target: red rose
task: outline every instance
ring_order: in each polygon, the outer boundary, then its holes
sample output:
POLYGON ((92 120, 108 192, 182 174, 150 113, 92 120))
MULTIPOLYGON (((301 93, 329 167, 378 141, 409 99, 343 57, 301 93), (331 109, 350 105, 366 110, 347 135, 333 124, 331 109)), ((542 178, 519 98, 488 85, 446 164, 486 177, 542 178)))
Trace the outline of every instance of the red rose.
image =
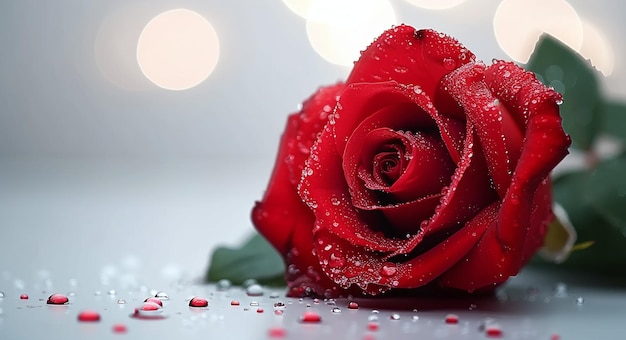
POLYGON ((473 54, 454 39, 431 30, 419 30, 404 25, 385 32, 364 51, 346 82, 323 88, 305 102, 300 112, 289 117, 269 186, 262 201, 257 203, 251 215, 255 226, 284 257, 287 265, 286 275, 291 296, 313 295, 376 294, 392 289, 411 289, 426 286, 471 291, 493 287, 516 274, 541 245, 547 224, 553 218, 549 173, 566 154, 570 141, 562 129, 558 106, 562 96, 543 85, 530 73, 509 62, 497 61, 488 66, 476 61, 473 54))

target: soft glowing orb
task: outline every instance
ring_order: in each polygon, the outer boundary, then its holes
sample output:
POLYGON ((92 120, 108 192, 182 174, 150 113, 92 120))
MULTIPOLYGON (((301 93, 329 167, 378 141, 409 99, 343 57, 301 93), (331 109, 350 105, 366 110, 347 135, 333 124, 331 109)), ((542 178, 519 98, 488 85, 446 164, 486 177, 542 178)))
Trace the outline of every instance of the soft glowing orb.
POLYGON ((317 0, 312 3, 307 16, 307 35, 314 50, 326 60, 334 64, 349 66, 359 58, 359 53, 373 41, 373 39, 396 23, 396 16, 389 1, 383 0, 345 0, 341 1, 331 0, 317 0))
POLYGON ((583 21, 583 43, 580 52, 583 57, 590 60, 593 66, 594 66, 606 76, 610 75, 612 73, 615 61, 615 57, 614 52, 609 41, 603 33, 599 29, 589 22, 583 21))
POLYGON ((144 75, 151 81, 160 87, 172 90, 181 90, 188 89, 197 85, 206 79, 213 72, 219 57, 219 42, 218 37, 213 27, 207 20, 197 13, 186 9, 175 9, 160 14, 151 20, 144 28, 139 38, 137 46, 137 60, 144 75))
POLYGON ((573 7, 563 0, 503 0, 497 8, 493 22, 496 39, 503 51, 513 59, 526 64, 540 35, 545 32, 560 40, 575 50, 579 50, 583 40, 583 30, 581 21, 573 7))
POLYGON ((464 2, 466 0, 405 0, 414 5, 425 9, 436 10, 440 10, 452 8, 464 2))
POLYGON ((311 4, 316 0, 282 0, 285 5, 293 12, 298 15, 306 19, 308 17, 308 13, 311 6, 311 4))

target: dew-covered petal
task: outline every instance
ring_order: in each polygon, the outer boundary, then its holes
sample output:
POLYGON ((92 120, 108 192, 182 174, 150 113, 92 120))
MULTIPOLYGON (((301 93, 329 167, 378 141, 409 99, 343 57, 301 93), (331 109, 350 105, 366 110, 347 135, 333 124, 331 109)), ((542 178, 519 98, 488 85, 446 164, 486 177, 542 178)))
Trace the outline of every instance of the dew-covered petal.
POLYGON ((334 143, 333 131, 328 124, 321 133, 317 143, 313 146, 311 156, 308 161, 300 184, 298 188, 300 197, 311 208, 315 215, 315 222, 314 233, 323 230, 328 230, 339 237, 349 241, 353 244, 366 248, 371 251, 388 252, 399 247, 402 241, 389 239, 385 237, 383 233, 375 230, 385 226, 378 224, 376 219, 371 217, 371 213, 360 211, 353 207, 342 169, 342 160, 337 153, 334 143))
POLYGON ((309 157, 310 149, 319 133, 328 119, 328 112, 332 111, 339 93, 345 86, 341 83, 331 86, 322 88, 305 102, 300 112, 289 116, 280 144, 279 150, 269 184, 262 201, 256 203, 252 211, 252 221, 261 234, 284 256, 290 248, 290 240, 293 229, 302 228, 310 231, 313 227, 314 216, 308 207, 301 200, 297 193, 297 187, 305 161, 309 157))
POLYGON ((441 78, 456 67, 475 60, 475 56, 454 38, 432 30, 416 30, 412 27, 405 25, 400 25, 385 32, 364 50, 347 80, 347 84, 365 82, 382 82, 392 80, 405 84, 419 85, 430 98, 434 98, 435 92, 441 78))
POLYGON ((484 81, 485 66, 481 64, 467 64, 446 76, 442 85, 447 88, 454 99, 459 102, 464 109, 468 119, 474 126, 483 147, 483 152, 487 161, 488 167, 496 189, 500 196, 503 198, 510 183, 513 168, 510 161, 511 154, 518 156, 523 143, 522 132, 514 125, 506 124, 507 130, 502 121, 511 122, 508 113, 487 86, 484 81))

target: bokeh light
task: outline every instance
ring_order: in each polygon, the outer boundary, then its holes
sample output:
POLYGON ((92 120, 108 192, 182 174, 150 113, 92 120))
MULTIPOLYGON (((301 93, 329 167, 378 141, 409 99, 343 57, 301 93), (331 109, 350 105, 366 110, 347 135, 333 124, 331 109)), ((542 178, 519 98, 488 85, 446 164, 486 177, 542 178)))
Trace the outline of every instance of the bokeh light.
POLYGON ((583 57, 590 60, 593 66, 594 66, 606 76, 610 75, 613 71, 615 60, 614 52, 606 36, 596 27, 592 24, 586 21, 583 21, 583 43, 580 52, 583 57))
POLYGON ((466 1, 464 0, 405 0, 408 2, 418 7, 431 10, 440 10, 452 8, 457 6, 466 1))
POLYGON ((395 14, 389 1, 383 0, 371 0, 367 1, 357 0, 345 0, 341 1, 331 0, 316 0, 311 5, 308 12, 306 28, 308 38, 314 50, 326 60, 334 64, 349 66, 358 59, 360 51, 364 49, 382 32, 397 23, 395 14))
POLYGON ((503 0, 499 5, 496 11, 493 22, 496 39, 499 45, 508 56, 519 62, 526 63, 529 58, 540 35, 545 32, 553 36, 577 51, 581 48, 583 40, 583 28, 581 20, 572 6, 564 0, 503 0))
POLYGON ((151 20, 144 28, 139 38, 137 46, 137 60, 144 75, 159 87, 172 90, 183 90, 196 86, 207 78, 213 71, 219 58, 219 40, 216 32, 210 23, 198 13, 185 9, 175 9, 160 14, 151 20))
POLYGON ((315 0, 282 0, 283 2, 291 11, 305 19, 308 17, 308 13, 311 6, 315 0))

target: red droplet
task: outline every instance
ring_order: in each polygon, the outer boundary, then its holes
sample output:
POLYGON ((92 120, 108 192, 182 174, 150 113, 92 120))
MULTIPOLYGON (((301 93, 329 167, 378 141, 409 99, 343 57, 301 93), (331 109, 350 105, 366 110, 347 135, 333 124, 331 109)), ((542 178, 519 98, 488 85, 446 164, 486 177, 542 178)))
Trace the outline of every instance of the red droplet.
POLYGON ((47 301, 47 304, 58 305, 60 305, 67 304, 69 301, 68 297, 64 295, 60 294, 53 294, 51 295, 50 295, 47 301))
POLYGON ((277 326, 269 329, 268 334, 271 337, 285 337, 286 335, 286 329, 282 327, 278 326, 277 326))
POLYGON ((444 68, 448 70, 452 70, 456 67, 456 63, 454 59, 450 58, 444 58, 443 60, 443 64, 444 68))
POLYGON ((144 302, 149 302, 154 303, 162 307, 163 307, 163 301, 162 303, 161 299, 154 297, 149 297, 145 299, 144 302))
POLYGON ((158 304, 150 301, 148 302, 144 302, 140 308, 138 309, 141 311, 156 311, 161 310, 162 306, 158 304))
POLYGON ((127 331, 127 327, 123 324, 114 324, 112 328, 113 332, 116 333, 126 333, 127 331))
POLYGON ((321 322, 321 317, 318 313, 311 311, 305 311, 300 318, 301 323, 302 322, 309 323, 317 323, 321 322))
POLYGON ((275 310, 274 313, 276 315, 283 315, 283 310, 275 310))
POLYGON ((100 321, 101 316, 100 315, 97 311, 89 310, 84 310, 79 313, 77 317, 79 321, 86 322, 95 322, 100 321))
POLYGON ((372 321, 367 324, 367 328, 372 331, 377 331, 379 328, 379 323, 377 322, 372 321))
POLYGON ((240 304, 241 303, 237 300, 232 300, 230 304, 232 305, 230 306, 239 306, 240 304))
POLYGON ((459 319, 457 315, 453 314, 448 314, 445 318, 445 323, 450 324, 457 324, 459 321, 459 319))
POLYGON ((191 307, 206 307, 208 306, 208 302, 205 298, 199 297, 195 296, 197 297, 194 297, 190 300, 189 305, 191 307))
POLYGON ((550 338, 550 340, 561 340, 561 336, 558 334, 552 334, 550 338))
POLYGON ((354 302, 350 302, 348 305, 348 308, 351 309, 358 309, 359 307, 358 303, 354 302))
POLYGON ((21 294, 20 297, 20 299, 24 300, 29 299, 29 298, 28 294, 21 294))
POLYGON ((263 308, 259 308, 255 311, 258 313, 263 313, 264 312, 263 308))
POLYGON ((487 325, 485 329, 485 333, 487 337, 501 337, 503 333, 500 327, 496 325, 487 325))

